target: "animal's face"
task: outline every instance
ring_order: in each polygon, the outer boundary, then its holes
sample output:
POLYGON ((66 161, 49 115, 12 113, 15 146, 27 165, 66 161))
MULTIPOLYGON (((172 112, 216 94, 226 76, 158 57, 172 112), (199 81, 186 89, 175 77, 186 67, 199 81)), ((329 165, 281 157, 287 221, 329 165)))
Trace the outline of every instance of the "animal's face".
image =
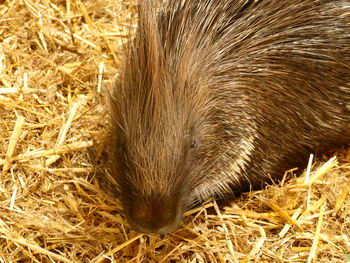
POLYGON ((115 129, 116 136, 114 156, 115 175, 120 187, 122 200, 129 223, 137 230, 141 232, 152 232, 165 233, 174 230, 178 225, 184 212, 191 203, 190 194, 193 185, 192 178, 193 166, 199 151, 201 143, 197 134, 195 127, 189 128, 188 121, 182 118, 166 116, 171 112, 165 112, 152 119, 148 113, 142 112, 147 119, 140 119, 136 122, 135 115, 131 116, 124 115, 124 119, 119 128, 115 129))

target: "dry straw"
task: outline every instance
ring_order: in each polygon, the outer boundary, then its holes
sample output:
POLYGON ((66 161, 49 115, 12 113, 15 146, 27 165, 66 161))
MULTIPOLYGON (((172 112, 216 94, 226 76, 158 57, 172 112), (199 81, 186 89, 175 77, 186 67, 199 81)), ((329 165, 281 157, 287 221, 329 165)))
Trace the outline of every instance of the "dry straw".
POLYGON ((0 262, 345 262, 350 261, 350 152, 337 151, 338 159, 332 158, 328 162, 312 161, 303 176, 263 190, 243 195, 227 206, 219 206, 213 201, 187 213, 183 227, 173 234, 163 236, 137 234, 126 225, 118 200, 107 195, 100 178, 105 172, 105 157, 104 148, 108 125, 102 94, 103 88, 109 88, 119 66, 120 48, 125 42, 128 33, 136 27, 129 20, 136 14, 134 1, 109 0, 63 1, 41 0, 2 0, 0 4, 0 165, 1 172, 0 189, 0 262))

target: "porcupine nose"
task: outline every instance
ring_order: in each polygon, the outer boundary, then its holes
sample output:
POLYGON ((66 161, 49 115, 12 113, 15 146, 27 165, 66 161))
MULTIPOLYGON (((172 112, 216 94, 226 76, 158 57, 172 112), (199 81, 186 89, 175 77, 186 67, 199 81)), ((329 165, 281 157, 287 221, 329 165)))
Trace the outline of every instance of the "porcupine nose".
POLYGON ((179 225, 181 221, 181 214, 177 205, 174 205, 168 202, 158 198, 153 199, 141 202, 137 201, 133 201, 127 208, 126 214, 128 221, 135 230, 142 233, 155 233, 162 234, 169 233, 175 230, 179 225))

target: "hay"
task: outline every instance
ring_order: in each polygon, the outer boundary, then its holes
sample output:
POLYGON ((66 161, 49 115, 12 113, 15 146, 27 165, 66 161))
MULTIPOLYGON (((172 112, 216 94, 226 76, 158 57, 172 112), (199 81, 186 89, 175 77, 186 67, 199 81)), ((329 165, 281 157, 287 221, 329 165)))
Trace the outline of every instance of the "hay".
POLYGON ((126 32, 130 31, 130 19, 135 13, 135 6, 132 1, 110 0, 62 1, 40 0, 9 0, 0 2, 0 166, 1 171, 0 192, 0 262, 343 262, 350 261, 350 196, 350 153, 340 152, 338 161, 334 158, 325 163, 312 162, 303 176, 264 190, 245 194, 227 206, 221 208, 213 201, 187 213, 183 227, 171 235, 141 235, 129 229, 122 215, 122 210, 117 200, 106 195, 100 184, 99 175, 104 172, 104 148, 108 125, 101 90, 110 86, 119 66, 118 53, 126 38, 126 32))

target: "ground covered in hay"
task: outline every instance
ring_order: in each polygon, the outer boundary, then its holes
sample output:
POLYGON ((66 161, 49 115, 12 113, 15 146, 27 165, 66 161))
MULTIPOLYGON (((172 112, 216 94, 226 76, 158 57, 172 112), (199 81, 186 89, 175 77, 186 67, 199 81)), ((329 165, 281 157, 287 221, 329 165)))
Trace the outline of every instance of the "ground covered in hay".
POLYGON ((126 38, 126 33, 133 30, 135 26, 129 22, 135 13, 134 1, 108 0, 1 0, 0 5, 0 240, 0 262, 350 262, 350 152, 345 150, 336 151, 338 159, 327 157, 324 162, 311 160, 309 169, 300 177, 262 191, 246 194, 224 207, 211 202, 189 213, 181 229, 170 235, 141 235, 131 230, 125 222, 118 200, 105 194, 99 176, 106 173, 104 165, 105 156, 104 148, 108 125, 102 91, 109 88, 118 70, 120 49, 126 38))

